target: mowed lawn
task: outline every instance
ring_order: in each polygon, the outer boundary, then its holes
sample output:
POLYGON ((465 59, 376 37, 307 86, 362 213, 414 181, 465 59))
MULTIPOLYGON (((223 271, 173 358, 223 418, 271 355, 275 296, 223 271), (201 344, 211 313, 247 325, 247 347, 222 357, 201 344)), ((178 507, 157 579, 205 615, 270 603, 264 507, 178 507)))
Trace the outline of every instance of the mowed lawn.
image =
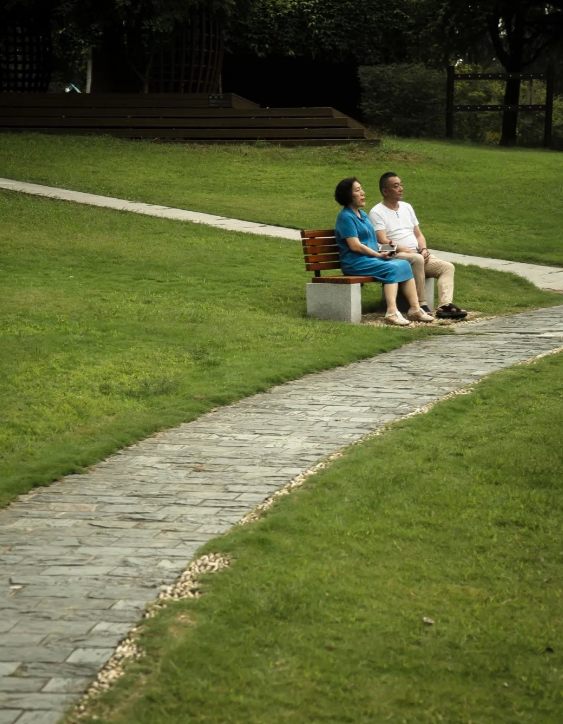
MULTIPOLYGON (((0 191, 0 210, 2 217, 2 261, 0 267, 0 502, 5 503, 14 495, 96 461, 124 445, 158 430, 199 416, 202 412, 304 374, 377 354, 427 334, 430 330, 379 329, 311 320, 305 317, 304 289, 305 281, 300 243, 225 232, 211 228, 86 207, 0 191)), ((378 284, 366 292, 367 309, 379 305, 381 291, 378 284)), ((552 296, 531 291, 535 304, 553 303, 552 296)), ((512 284, 506 297, 509 307, 523 287, 512 284)), ((490 296, 483 281, 480 292, 490 296)))
MULTIPOLYGON (((15 495, 89 465, 125 445, 158 430, 193 418, 217 405, 226 404, 289 379, 380 353, 434 332, 430 329, 404 330, 321 322, 305 316, 304 286, 306 281, 300 243, 226 232, 206 227, 87 207, 1 191, 0 210, 3 219, 0 279, 0 502, 5 503, 15 495)), ((469 268, 458 271, 460 293, 468 306, 489 315, 560 303, 562 297, 537 290, 522 279, 469 268)), ((373 285, 364 291, 365 310, 379 307, 381 286, 373 285)))
POLYGON ((388 169, 399 174, 405 183, 405 199, 413 204, 432 248, 483 256, 563 266, 563 249, 560 230, 563 226, 563 155, 557 152, 526 149, 503 149, 458 143, 422 141, 407 139, 384 139, 380 147, 353 145, 337 148, 284 148, 266 145, 225 147, 124 141, 107 137, 64 137, 23 134, 0 135, 0 174, 4 177, 183 208, 296 228, 331 228, 338 209, 332 197, 337 181, 352 174, 359 177, 366 191, 368 208, 379 201, 378 177, 388 169), (538 187, 547 190, 538 204, 538 187))
MULTIPOLYGON (((258 522, 211 542, 206 549, 231 555, 233 567, 206 581, 207 596, 173 605, 145 628, 141 642, 147 654, 91 715, 112 724, 367 723, 508 722, 559 723, 562 708, 561 534, 563 519, 561 487, 562 359, 560 355, 492 376, 469 394, 438 405, 427 415, 400 422, 383 435, 355 447, 258 522)), ((0 268, 0 436, 2 500, 93 462, 133 440, 282 381, 386 351, 441 329, 403 330, 320 322, 306 318, 300 244, 0 192, 3 252, 0 268)), ((394 141, 380 149, 212 149, 115 142, 110 139, 0 138, 3 176, 294 226, 326 226, 337 210, 331 196, 336 180, 353 173, 372 186, 389 162, 421 195, 411 198, 434 245, 470 253, 493 237, 504 259, 531 252, 519 232, 532 229, 532 205, 527 205, 527 173, 540 168, 557 194, 556 154, 394 141), (501 187, 494 207, 490 198, 497 180, 501 187)), ((561 303, 561 296, 540 291, 520 278, 462 266, 457 270, 457 299, 483 314, 504 314, 561 303)), ((532 249, 548 263, 563 263, 557 240, 558 209, 535 226, 540 242, 532 249)), ((381 292, 376 285, 364 289, 366 311, 379 305, 381 292)))
POLYGON ((345 455, 279 502, 257 523, 241 526, 205 546, 205 551, 231 556, 231 568, 202 578, 203 597, 176 603, 143 624, 140 644, 145 654, 109 694, 90 707, 84 724, 400 724, 560 724, 563 707, 563 509, 561 431, 563 424, 563 354, 492 375, 465 394, 439 404, 428 413, 393 424, 385 433, 348 449, 345 455))

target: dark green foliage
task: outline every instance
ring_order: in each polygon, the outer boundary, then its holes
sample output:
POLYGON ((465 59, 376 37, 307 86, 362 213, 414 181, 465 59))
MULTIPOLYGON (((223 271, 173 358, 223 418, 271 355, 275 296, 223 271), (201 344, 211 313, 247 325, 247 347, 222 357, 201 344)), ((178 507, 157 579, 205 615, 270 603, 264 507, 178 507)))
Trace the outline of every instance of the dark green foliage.
POLYGON ((238 50, 252 51, 258 56, 276 55, 313 57, 336 62, 355 59, 359 62, 382 62, 400 57, 401 39, 405 30, 411 29, 408 0, 390 0, 386 3, 367 0, 256 0, 249 16, 237 25, 231 35, 231 47, 238 50))
POLYGON ((443 137, 445 130, 445 76, 442 72, 424 67, 422 64, 398 64, 359 68, 359 73, 362 86, 362 108, 366 122, 385 132, 408 137, 443 137))

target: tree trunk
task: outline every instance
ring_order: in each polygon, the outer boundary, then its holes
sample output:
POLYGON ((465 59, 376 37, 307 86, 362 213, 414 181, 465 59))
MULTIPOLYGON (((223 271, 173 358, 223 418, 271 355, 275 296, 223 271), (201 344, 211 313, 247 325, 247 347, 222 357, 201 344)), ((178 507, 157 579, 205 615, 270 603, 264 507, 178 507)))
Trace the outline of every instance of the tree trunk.
MULTIPOLYGON (((512 111, 505 110, 503 113, 501 138, 500 143, 501 146, 513 146, 516 144, 517 134, 518 110, 512 111)), ((507 79, 504 97, 504 105, 518 105, 519 100, 521 80, 517 79, 507 79)))

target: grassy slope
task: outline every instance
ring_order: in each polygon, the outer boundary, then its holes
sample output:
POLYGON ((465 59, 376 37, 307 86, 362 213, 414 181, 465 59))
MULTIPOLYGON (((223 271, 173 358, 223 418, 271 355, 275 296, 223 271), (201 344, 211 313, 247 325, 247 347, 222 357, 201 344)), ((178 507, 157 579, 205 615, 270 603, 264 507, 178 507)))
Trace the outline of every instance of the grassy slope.
MULTIPOLYGON (((379 329, 316 321, 304 317, 304 276, 300 244, 74 205, 0 192, 0 209, 3 220, 3 254, 0 272, 0 459, 1 501, 100 458, 119 447, 163 427, 194 418, 206 410, 303 374, 370 356, 426 334, 428 330, 379 329)), ((374 284, 365 293, 368 308, 379 304, 381 288, 374 284)), ((536 303, 552 303, 550 295, 536 293, 536 303)), ((519 295, 516 287, 508 290, 508 301, 519 295)))
POLYGON ((142 644, 149 653, 95 710, 98 724, 189 724, 282 724, 400 723, 559 724, 563 707, 561 673, 563 666, 562 559, 563 501, 560 432, 563 421, 563 355, 495 374, 472 389, 472 393, 437 405, 430 413, 395 424, 388 432, 351 448, 328 469, 309 479, 301 490, 283 499, 259 523, 237 529, 207 545, 205 549, 232 555, 234 566, 205 580, 206 596, 172 605, 145 626, 142 644), (424 625, 422 617, 432 618, 434 626, 424 625))
MULTIPOLYGON (((223 232, 212 228, 113 212, 2 192, 0 210, 3 220, 3 258, 0 273, 0 397, 0 504, 35 485, 43 484, 98 460, 111 452, 154 431, 193 418, 216 405, 225 404, 285 380, 375 354, 432 332, 427 329, 406 331, 321 322, 304 317, 304 274, 300 243, 223 232)), ((540 291, 520 278, 469 268, 457 270, 458 297, 468 308, 488 314, 505 313, 562 302, 559 296, 540 291)), ((381 292, 378 284, 364 289, 365 311, 379 304, 381 292)))
POLYGON ((376 182, 383 171, 395 170, 405 181, 405 199, 414 204, 423 230, 433 247, 450 251, 553 265, 563 265, 563 247, 559 236, 563 223, 563 156, 558 152, 488 148, 460 144, 387 138, 380 149, 356 146, 338 148, 212 147, 120 141, 115 139, 1 134, 0 139, 0 174, 6 177, 179 207, 297 228, 325 228, 333 224, 337 210, 332 193, 339 179, 354 174, 360 178, 368 195, 368 206, 380 200, 376 182), (537 186, 548 189, 546 203, 539 209, 537 186))

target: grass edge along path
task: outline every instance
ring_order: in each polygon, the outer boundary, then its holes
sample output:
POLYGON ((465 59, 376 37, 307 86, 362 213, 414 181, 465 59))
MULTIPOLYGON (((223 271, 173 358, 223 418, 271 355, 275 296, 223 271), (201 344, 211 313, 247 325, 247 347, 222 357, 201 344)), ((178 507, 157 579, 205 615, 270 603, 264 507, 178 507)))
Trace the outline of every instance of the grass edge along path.
POLYGON ((161 724, 165 722, 335 724, 389 721, 410 724, 453 722, 558 724, 563 703, 561 677, 563 669, 562 558, 563 503, 560 431, 563 420, 562 353, 496 373, 423 414, 401 421, 349 448, 327 468, 308 478, 303 487, 282 499, 255 524, 239 527, 205 545, 201 552, 230 556, 233 565, 215 576, 202 578, 203 597, 172 603, 143 625, 139 642, 146 655, 128 667, 125 677, 90 707, 83 724, 161 724))
POLYGON ((0 166, 4 177, 76 190, 294 228, 331 228, 339 209, 332 198, 337 181, 352 174, 359 177, 366 192, 368 208, 379 201, 378 178, 385 171, 398 172, 405 185, 405 200, 413 204, 430 247, 451 252, 557 266, 563 265, 563 257, 558 239, 563 222, 563 187, 560 170, 560 152, 530 149, 502 149, 462 143, 386 137, 380 147, 349 146, 312 148, 281 148, 274 145, 221 147, 129 141, 107 137, 63 136, 32 134, 0 134, 0 166), (550 190, 550 214, 538 215, 536 198, 522 179, 539 177, 550 190))

